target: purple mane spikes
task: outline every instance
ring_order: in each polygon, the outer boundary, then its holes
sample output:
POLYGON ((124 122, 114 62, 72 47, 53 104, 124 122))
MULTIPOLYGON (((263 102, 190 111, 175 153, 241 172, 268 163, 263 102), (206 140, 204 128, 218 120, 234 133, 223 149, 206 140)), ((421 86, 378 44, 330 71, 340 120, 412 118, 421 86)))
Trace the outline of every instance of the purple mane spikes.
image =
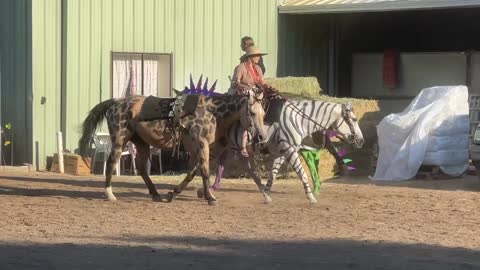
POLYGON ((191 73, 190 76, 190 87, 189 92, 190 94, 193 90, 194 92, 195 87, 192 77, 191 73))
POLYGON ((216 80, 210 89, 209 90, 208 85, 208 79, 207 77, 202 89, 203 73, 201 76, 196 87, 192 79, 192 75, 190 73, 190 88, 186 87, 185 88, 183 92, 183 94, 199 94, 207 96, 222 96, 223 94, 218 93, 214 92, 217 82, 216 80))
POLYGON ((201 90, 201 87, 203 79, 203 74, 202 74, 197 84, 197 87, 194 89, 197 91, 201 90))
POLYGON ((192 75, 190 75, 190 88, 186 87, 185 88, 183 92, 183 94, 192 94, 195 88, 194 83, 192 77, 192 75))
POLYGON ((216 87, 217 81, 217 79, 212 86, 210 90, 210 92, 214 92, 216 87))
POLYGON ((208 76, 205 81, 204 85, 201 91, 201 94, 206 95, 208 95, 208 76))

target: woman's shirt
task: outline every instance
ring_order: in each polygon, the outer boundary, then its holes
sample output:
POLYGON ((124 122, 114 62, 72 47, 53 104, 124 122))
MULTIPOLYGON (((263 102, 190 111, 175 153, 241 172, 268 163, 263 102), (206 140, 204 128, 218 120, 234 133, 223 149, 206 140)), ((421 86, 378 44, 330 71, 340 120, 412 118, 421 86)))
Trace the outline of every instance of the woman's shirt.
POLYGON ((264 80, 263 73, 260 67, 254 64, 251 66, 246 62, 242 62, 235 68, 234 73, 232 78, 232 82, 231 89, 236 90, 237 94, 242 94, 243 90, 252 88, 257 85, 262 86, 266 84, 266 81, 264 80))

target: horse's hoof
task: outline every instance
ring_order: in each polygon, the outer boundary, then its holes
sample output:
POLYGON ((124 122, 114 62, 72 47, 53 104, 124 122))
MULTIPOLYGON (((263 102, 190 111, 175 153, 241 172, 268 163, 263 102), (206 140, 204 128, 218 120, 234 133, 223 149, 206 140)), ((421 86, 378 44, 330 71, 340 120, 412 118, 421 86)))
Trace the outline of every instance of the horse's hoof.
POLYGON ((212 190, 217 191, 221 188, 220 187, 219 185, 213 185, 211 188, 212 190))
POLYGON ((317 201, 315 197, 311 194, 310 194, 308 195, 307 196, 307 197, 310 203, 313 204, 317 203, 317 201))
POLYGON ((217 206, 218 204, 216 200, 209 200, 208 203, 209 206, 217 206))
POLYGON ((271 204, 272 203, 272 199, 267 195, 265 193, 265 204, 271 204))
POLYGON ((204 198, 204 194, 203 189, 197 189, 197 197, 200 198, 204 198))
POLYGON ((176 197, 175 193, 171 192, 168 192, 167 197, 167 202, 172 202, 175 197, 176 197))
POLYGON ((161 195, 159 194, 154 194, 156 195, 152 195, 152 200, 156 202, 163 202, 163 199, 161 195))
POLYGON ((113 202, 113 201, 117 201, 117 198, 112 194, 106 193, 105 195, 107 200, 113 202))
POLYGON ((106 197, 108 201, 117 201, 116 197, 115 196, 112 191, 112 188, 111 187, 107 187, 104 192, 104 194, 106 197))

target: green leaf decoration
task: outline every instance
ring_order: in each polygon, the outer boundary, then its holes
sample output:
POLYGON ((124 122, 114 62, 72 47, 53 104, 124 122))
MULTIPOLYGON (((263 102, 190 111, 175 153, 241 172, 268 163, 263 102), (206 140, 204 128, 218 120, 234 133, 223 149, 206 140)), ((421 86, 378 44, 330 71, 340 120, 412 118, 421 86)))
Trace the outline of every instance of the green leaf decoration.
POLYGON ((352 160, 347 158, 345 159, 343 159, 344 164, 348 164, 348 163, 352 162, 352 160))

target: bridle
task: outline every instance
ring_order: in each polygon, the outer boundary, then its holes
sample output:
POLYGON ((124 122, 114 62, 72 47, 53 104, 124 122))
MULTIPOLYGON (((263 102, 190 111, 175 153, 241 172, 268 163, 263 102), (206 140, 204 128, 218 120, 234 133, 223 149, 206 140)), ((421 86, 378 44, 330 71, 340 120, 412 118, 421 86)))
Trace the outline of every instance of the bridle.
POLYGON ((350 130, 351 134, 350 136, 352 141, 353 141, 355 144, 358 138, 358 134, 355 131, 350 113, 354 110, 353 109, 351 106, 352 105, 342 104, 342 113, 341 111, 342 118, 342 122, 334 128, 337 130, 345 123, 347 124, 350 130))

